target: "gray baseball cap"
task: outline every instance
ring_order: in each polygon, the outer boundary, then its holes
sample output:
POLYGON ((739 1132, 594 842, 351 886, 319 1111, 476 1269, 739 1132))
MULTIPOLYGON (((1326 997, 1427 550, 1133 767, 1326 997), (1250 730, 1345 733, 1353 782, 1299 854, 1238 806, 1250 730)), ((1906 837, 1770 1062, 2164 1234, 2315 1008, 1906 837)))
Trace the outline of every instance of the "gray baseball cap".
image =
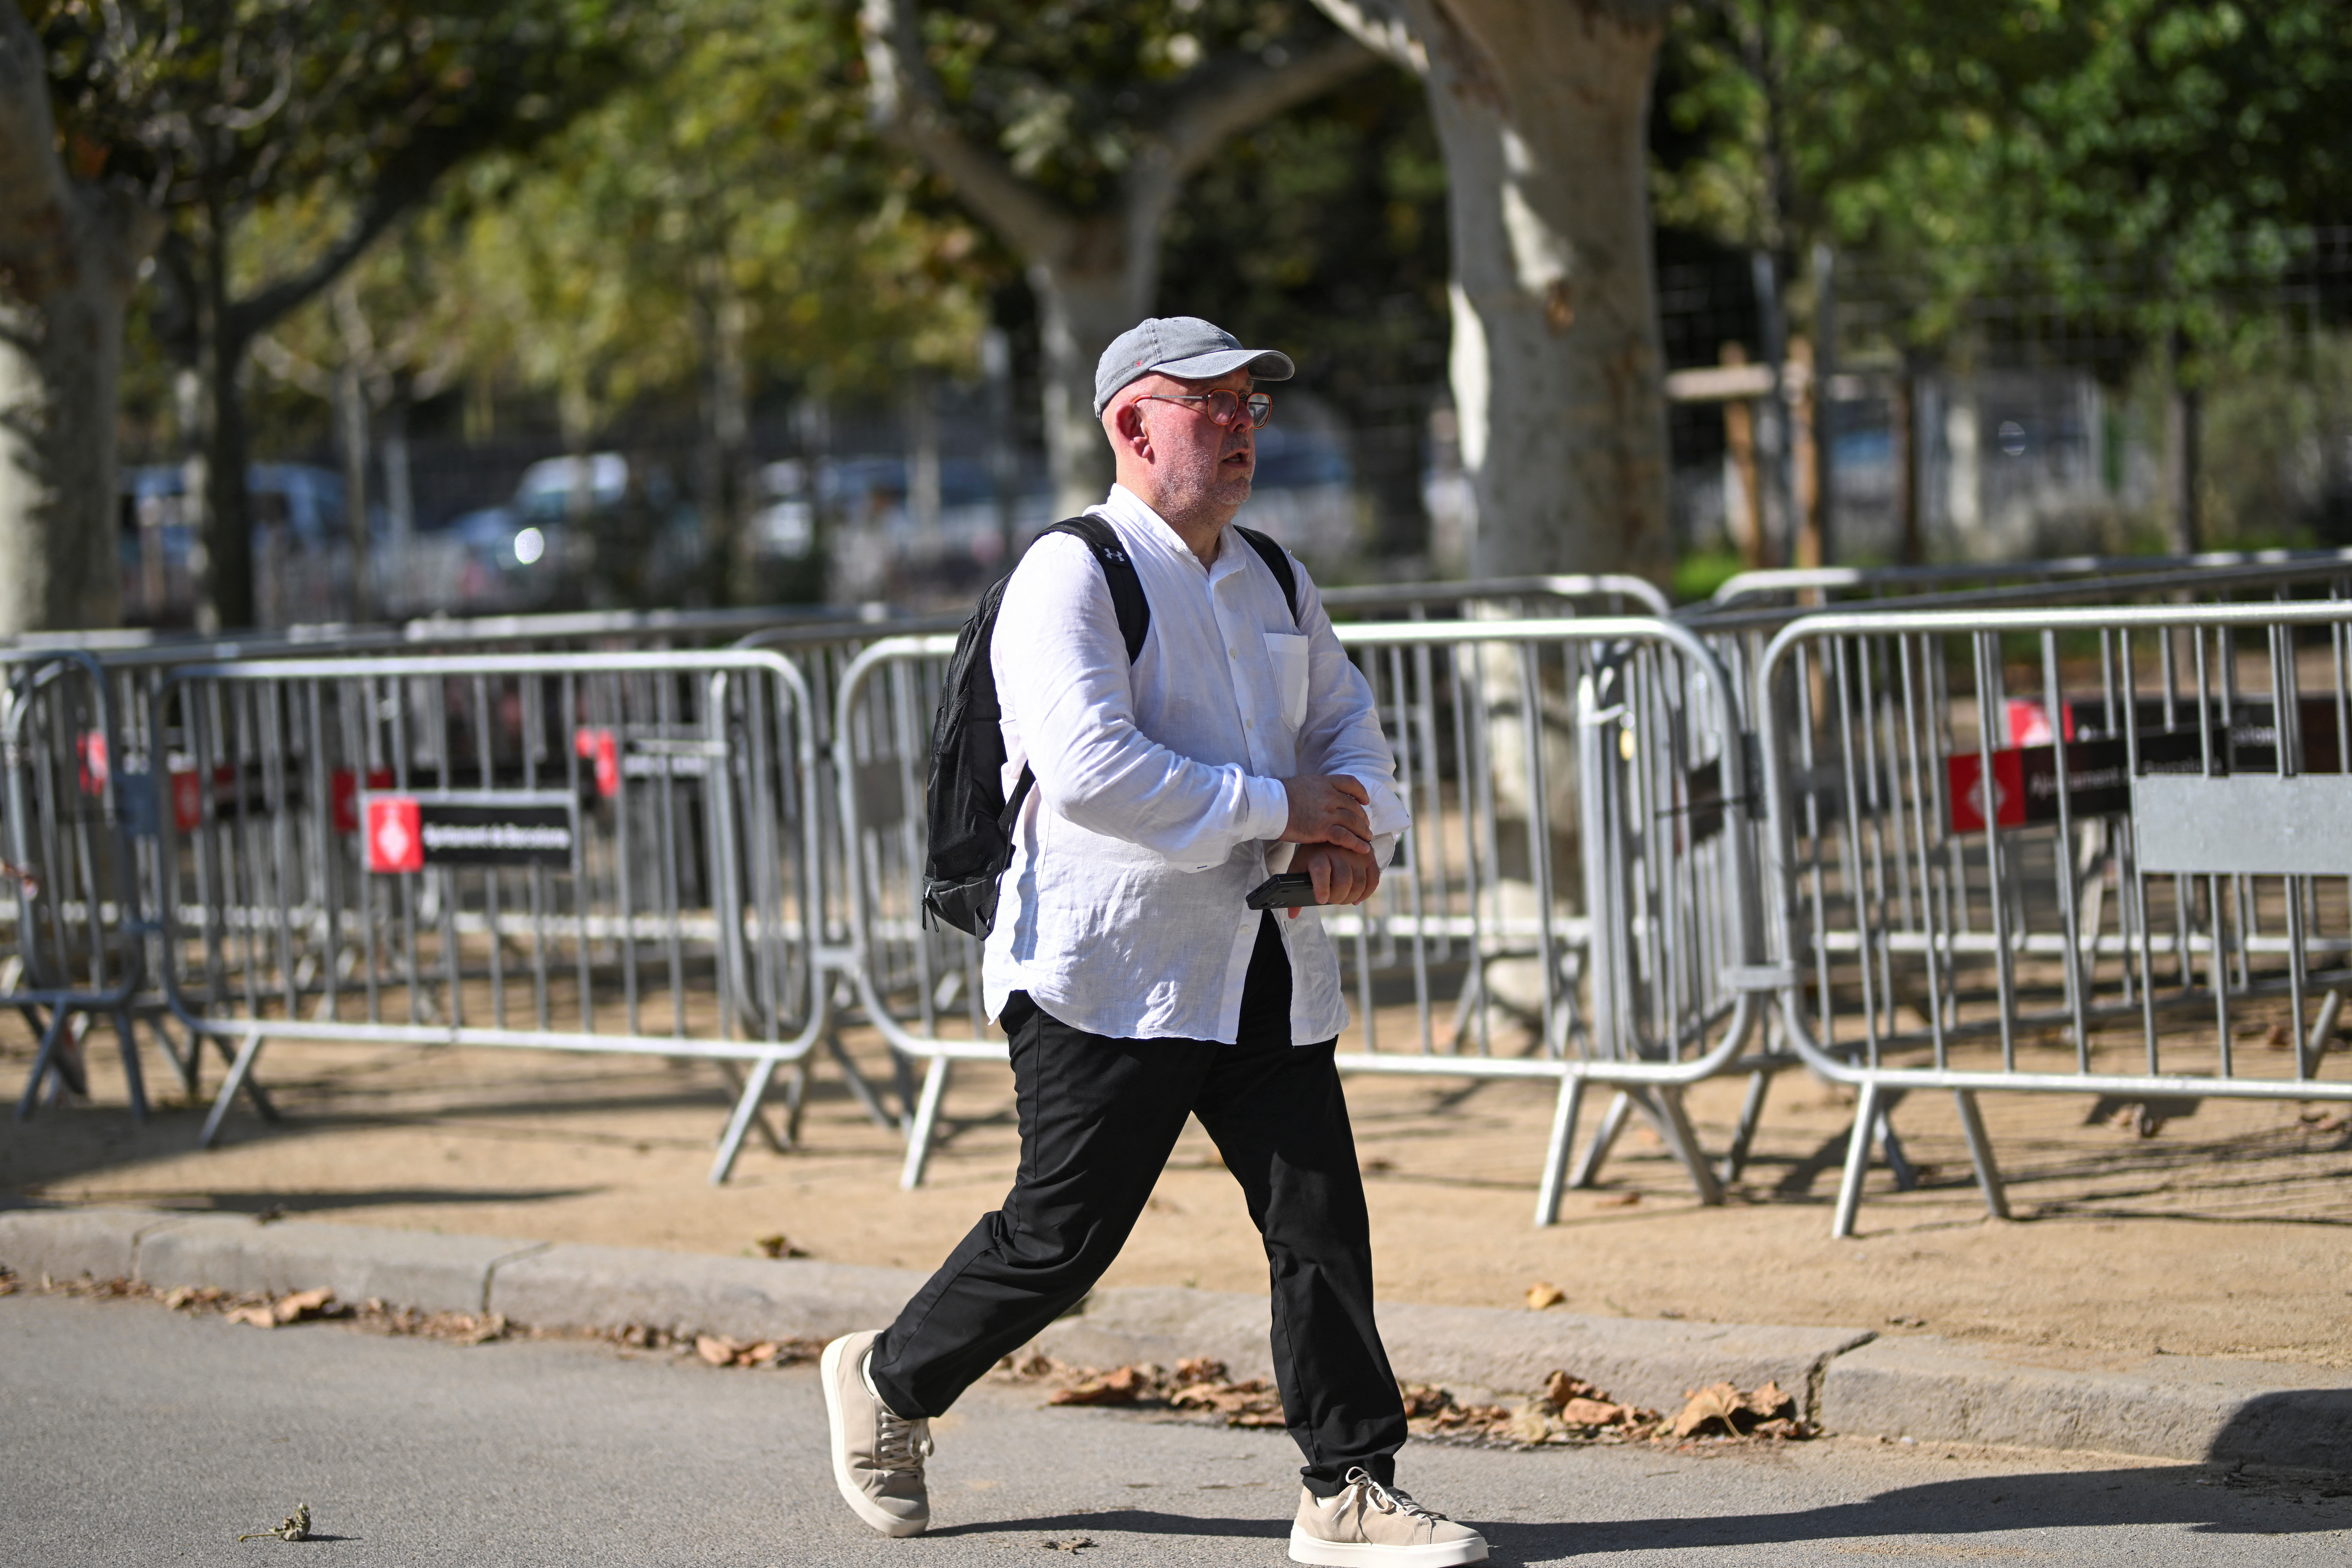
POLYGON ((1094 413, 1098 418, 1118 390, 1145 374, 1159 373, 1183 379, 1213 379, 1245 366, 1255 378, 1272 381, 1288 380, 1296 374, 1294 363, 1280 351, 1246 349, 1230 333, 1202 319, 1190 317, 1148 319, 1116 338, 1102 353, 1096 374, 1094 413))

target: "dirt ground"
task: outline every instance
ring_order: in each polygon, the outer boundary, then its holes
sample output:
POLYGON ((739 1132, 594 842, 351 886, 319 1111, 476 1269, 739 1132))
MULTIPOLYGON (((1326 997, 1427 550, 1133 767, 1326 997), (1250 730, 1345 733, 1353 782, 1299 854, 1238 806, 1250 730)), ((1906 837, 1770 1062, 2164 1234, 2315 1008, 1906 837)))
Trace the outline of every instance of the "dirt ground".
MULTIPOLYGON (((1701 1207, 1658 1139, 1636 1119, 1594 1190, 1570 1193, 1559 1225, 1530 1224, 1552 1095, 1539 1084, 1354 1078, 1349 1091, 1371 1204, 1381 1295, 1396 1300, 1522 1309, 1532 1284, 1556 1285, 1571 1312, 1758 1322, 1843 1324, 2030 1348, 2035 1357, 2078 1364, 2159 1351, 2352 1366, 2352 1134, 2341 1108, 2211 1100, 2175 1107, 2150 1137, 2136 1113, 2074 1096, 1990 1096, 1982 1102, 2010 1185, 2013 1221, 1986 1219, 1949 1099, 1915 1094, 1894 1118, 1924 1179, 1908 1193, 1874 1170, 1855 1241, 1828 1237, 1851 1095, 1799 1072, 1778 1079, 1748 1170, 1721 1207, 1701 1207)), ((215 1150, 194 1149, 201 1113, 151 1050, 146 1079, 170 1100, 141 1128, 130 1121, 110 1033, 90 1041, 93 1101, 42 1110, 0 1137, 0 1191, 14 1199, 289 1214, 392 1226, 738 1255, 775 1232, 818 1259, 928 1268, 1004 1192, 1016 1150, 1008 1071, 965 1066, 948 1099, 949 1131, 922 1189, 900 1191, 898 1140, 868 1119, 830 1062, 818 1068, 795 1152, 751 1145, 729 1184, 706 1183, 730 1097, 716 1068, 645 1058, 440 1047, 271 1045, 260 1070, 286 1120, 270 1127, 240 1106, 215 1150)), ((1187 1132, 1108 1284, 1262 1289, 1265 1264, 1234 1188, 1197 1124, 1187 1132)), ((1691 1094, 1693 1118, 1711 1151, 1727 1145, 1744 1084, 1719 1080, 1691 1094)), ((0 1023, 0 1079, 13 1091, 29 1063, 30 1041, 13 1017, 0 1023)), ((1579 1141, 1591 1133, 1609 1100, 1589 1096, 1579 1141)), ((880 1052, 852 1039, 857 1057, 880 1074, 880 1052)))

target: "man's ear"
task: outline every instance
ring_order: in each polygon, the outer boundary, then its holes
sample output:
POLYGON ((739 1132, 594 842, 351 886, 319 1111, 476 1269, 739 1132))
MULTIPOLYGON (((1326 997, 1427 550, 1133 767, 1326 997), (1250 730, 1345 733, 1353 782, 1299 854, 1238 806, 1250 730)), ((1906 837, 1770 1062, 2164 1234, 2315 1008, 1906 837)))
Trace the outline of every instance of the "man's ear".
POLYGON ((1139 401, 1129 401, 1118 408, 1113 415, 1114 426, 1121 441, 1130 443, 1148 438, 1139 401))

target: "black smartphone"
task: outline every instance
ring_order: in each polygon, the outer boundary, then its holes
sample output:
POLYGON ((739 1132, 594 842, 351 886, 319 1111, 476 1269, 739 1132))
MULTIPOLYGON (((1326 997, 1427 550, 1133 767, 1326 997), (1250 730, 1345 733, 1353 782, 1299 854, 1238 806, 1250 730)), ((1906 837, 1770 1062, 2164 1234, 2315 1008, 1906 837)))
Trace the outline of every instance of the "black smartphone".
POLYGON ((1318 906, 1322 901, 1316 897, 1311 875, 1305 872, 1286 872, 1274 875, 1246 895, 1246 907, 1254 910, 1318 906))

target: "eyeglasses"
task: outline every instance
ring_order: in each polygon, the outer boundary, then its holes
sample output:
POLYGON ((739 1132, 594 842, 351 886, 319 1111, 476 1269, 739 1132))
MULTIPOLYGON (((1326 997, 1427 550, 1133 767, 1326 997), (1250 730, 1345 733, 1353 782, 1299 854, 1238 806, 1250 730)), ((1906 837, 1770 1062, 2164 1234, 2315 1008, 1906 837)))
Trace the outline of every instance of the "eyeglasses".
POLYGON ((1254 392, 1244 395, 1229 388, 1199 395, 1139 395, 1136 401, 1155 400, 1207 405, 1206 411, 1213 423, 1222 427, 1235 426, 1244 416, 1244 409, 1252 429, 1264 429, 1270 417, 1272 399, 1268 393, 1254 392))

